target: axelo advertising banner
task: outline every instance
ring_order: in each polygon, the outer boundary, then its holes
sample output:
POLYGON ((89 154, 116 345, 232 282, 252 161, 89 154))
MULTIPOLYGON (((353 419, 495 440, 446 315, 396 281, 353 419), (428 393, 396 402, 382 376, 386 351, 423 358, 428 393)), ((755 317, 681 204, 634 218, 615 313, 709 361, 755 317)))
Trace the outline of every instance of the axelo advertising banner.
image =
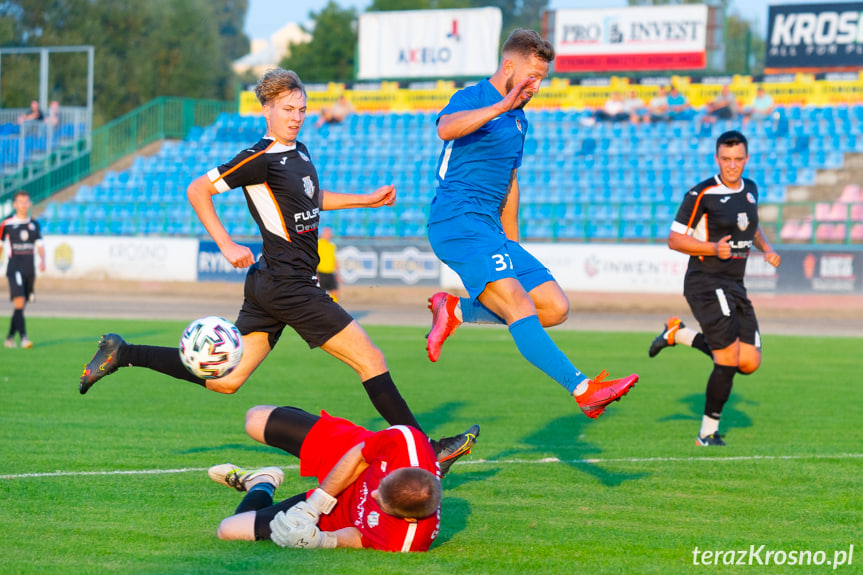
POLYGON ((364 80, 415 78, 447 78, 489 76, 497 69, 502 19, 499 7, 471 9, 368 12, 359 16, 359 64, 357 79, 364 80))
POLYGON ((776 71, 788 70, 809 71, 863 67, 863 2, 845 3, 820 3, 785 5, 770 5, 769 10, 768 39, 766 50, 765 69, 776 71))
POLYGON ((662 70, 680 70, 703 69, 706 65, 708 10, 707 5, 676 5, 632 8, 613 8, 597 10, 558 10, 554 12, 553 43, 556 53, 555 72, 563 72, 662 70))

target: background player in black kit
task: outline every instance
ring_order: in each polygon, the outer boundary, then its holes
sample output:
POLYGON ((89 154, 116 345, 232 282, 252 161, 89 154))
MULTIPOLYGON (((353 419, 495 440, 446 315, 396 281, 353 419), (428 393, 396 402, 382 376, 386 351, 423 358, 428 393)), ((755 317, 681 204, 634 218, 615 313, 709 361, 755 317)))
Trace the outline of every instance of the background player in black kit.
POLYGON ((699 323, 703 334, 687 328, 677 317, 670 318, 664 331, 651 344, 649 355, 653 357, 666 347, 679 343, 697 348, 713 358, 714 368, 708 380, 704 414, 696 444, 700 446, 725 446, 718 430, 721 412, 731 393, 734 374, 752 374, 761 364, 761 343, 757 319, 743 281, 749 251, 753 245, 764 253, 767 261, 776 268, 782 259, 773 250, 758 224, 758 191, 754 182, 741 176, 748 159, 748 143, 744 135, 736 130, 721 134, 716 142, 716 158, 720 173, 688 190, 672 224, 668 239, 669 248, 691 255, 684 281, 684 293, 693 315, 699 323))
POLYGON ((16 192, 13 197, 13 207, 15 214, 0 222, 0 257, 2 257, 3 245, 8 242, 10 249, 6 275, 9 283, 10 295, 14 309, 7 338, 4 342, 6 348, 16 348, 15 333, 19 334, 21 348, 33 348, 33 343, 27 336, 24 309, 28 300, 33 296, 36 273, 34 256, 37 252, 40 260, 39 267, 40 271, 45 271, 45 255, 39 223, 30 217, 32 202, 28 193, 22 190, 16 192))
MULTIPOLYGON (((291 327, 313 348, 318 347, 355 369, 373 405, 390 425, 407 425, 422 429, 394 384, 383 354, 356 321, 318 286, 316 279, 319 211, 362 207, 375 208, 393 205, 397 195, 393 185, 385 185, 368 194, 341 194, 320 189, 318 176, 306 146, 297 140, 305 118, 307 98, 303 83, 294 72, 278 68, 267 71, 254 89, 266 119, 267 132, 259 142, 239 153, 230 161, 191 182, 186 194, 200 220, 227 260, 236 268, 249 267, 244 288, 244 302, 235 323, 243 335, 244 350, 241 361, 233 371, 220 379, 202 380, 185 370, 176 348, 127 344, 118 334, 107 334, 100 340, 99 349, 80 377, 79 391, 83 394, 98 380, 124 366, 146 367, 180 379, 184 379, 220 393, 235 393, 272 350, 286 325, 291 327), (263 245, 261 259, 256 263, 250 249, 233 241, 218 217, 211 196, 236 188, 243 188, 250 211, 261 232, 263 245)), ((454 459, 468 452, 479 432, 473 428, 468 433, 434 442, 444 473, 454 459)))

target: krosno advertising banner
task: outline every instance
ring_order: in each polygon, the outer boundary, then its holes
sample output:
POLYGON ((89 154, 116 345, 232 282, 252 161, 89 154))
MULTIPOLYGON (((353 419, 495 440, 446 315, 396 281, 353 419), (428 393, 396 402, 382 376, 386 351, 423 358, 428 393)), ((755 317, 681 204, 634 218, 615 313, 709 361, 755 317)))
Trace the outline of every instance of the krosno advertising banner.
POLYGON ((671 6, 616 8, 597 10, 558 10, 554 12, 553 43, 557 55, 554 64, 555 72, 594 72, 653 70, 682 70, 703 69, 706 65, 708 10, 707 5, 677 5, 671 6))
POLYGON ((492 75, 498 66, 502 17, 498 7, 472 9, 369 12, 359 16, 359 65, 357 78, 361 80, 377 80, 386 79, 479 77, 492 75))
POLYGON ((863 67, 863 2, 815 4, 771 5, 769 9, 765 69, 772 71, 820 71, 863 67))

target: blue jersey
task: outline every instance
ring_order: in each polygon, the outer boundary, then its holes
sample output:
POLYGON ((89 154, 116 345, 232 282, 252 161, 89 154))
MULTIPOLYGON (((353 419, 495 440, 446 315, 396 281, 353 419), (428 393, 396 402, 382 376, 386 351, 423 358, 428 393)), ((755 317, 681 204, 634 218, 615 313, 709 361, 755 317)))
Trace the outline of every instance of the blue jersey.
MULTIPOLYGON (((445 142, 438 161, 436 173, 437 187, 430 211, 429 223, 439 222, 460 214, 469 212, 489 215, 498 221, 512 172, 521 165, 527 123, 523 109, 514 109, 491 120, 472 133, 454 140, 445 142)), ((458 112, 486 107, 500 101, 504 98, 488 80, 484 79, 476 85, 457 91, 437 117, 458 112)))

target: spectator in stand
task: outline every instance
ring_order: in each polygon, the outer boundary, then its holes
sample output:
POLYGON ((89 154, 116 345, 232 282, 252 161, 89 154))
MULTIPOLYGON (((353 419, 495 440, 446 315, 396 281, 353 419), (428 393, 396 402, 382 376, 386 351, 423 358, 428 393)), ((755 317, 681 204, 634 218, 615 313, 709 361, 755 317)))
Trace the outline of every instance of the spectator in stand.
POLYGON ((692 112, 691 105, 683 94, 678 90, 676 86, 672 85, 669 90, 667 99, 667 103, 669 110, 669 119, 674 120, 688 120, 692 119, 692 112))
POLYGON ((23 124, 24 122, 35 121, 40 121, 44 120, 44 115, 37 100, 32 100, 30 104, 30 112, 19 116, 18 121, 19 124, 23 124))
POLYGON ((597 121, 627 121, 630 115, 626 112, 622 94, 618 92, 612 92, 602 108, 597 110, 596 115, 597 121))
POLYGON ((322 108, 315 127, 320 128, 325 124, 334 124, 343 122, 349 115, 355 112, 355 108, 343 93, 332 106, 322 108))
POLYGON ((765 120, 774 112, 775 108, 774 100, 771 95, 767 93, 763 86, 757 88, 757 94, 752 103, 752 105, 746 108, 743 113, 743 125, 746 126, 750 120, 761 121, 765 120))
POLYGON ((50 102, 48 115, 45 119, 46 124, 50 126, 52 129, 56 129, 59 124, 60 106, 58 101, 55 100, 50 102))
POLYGON ((706 113, 702 120, 704 123, 713 123, 719 120, 732 120, 737 117, 738 107, 736 97, 728 85, 724 85, 719 95, 711 102, 706 105, 706 113))
POLYGON ((664 86, 659 86, 657 94, 649 100, 647 107, 647 114, 646 121, 655 122, 666 121, 670 120, 668 100, 668 89, 664 86))
POLYGON ((623 103, 623 110, 628 116, 630 122, 637 124, 643 121, 648 121, 647 114, 647 108, 643 100, 640 98, 635 90, 631 90, 628 96, 623 103))

